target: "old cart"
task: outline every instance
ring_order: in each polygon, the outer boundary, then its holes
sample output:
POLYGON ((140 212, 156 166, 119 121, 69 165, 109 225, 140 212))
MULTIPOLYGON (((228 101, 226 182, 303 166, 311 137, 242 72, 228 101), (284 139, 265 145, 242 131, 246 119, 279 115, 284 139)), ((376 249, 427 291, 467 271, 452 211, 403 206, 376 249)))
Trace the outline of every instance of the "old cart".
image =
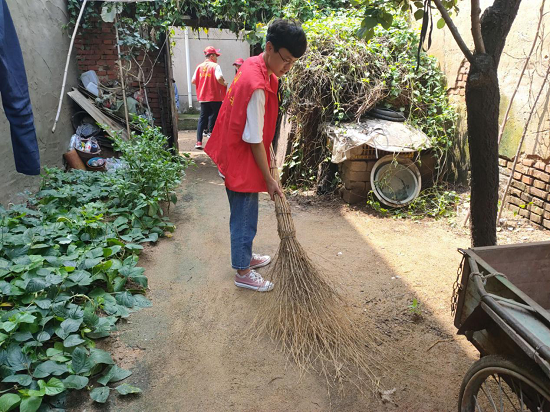
POLYGON ((524 244, 474 248, 460 251, 463 255, 463 260, 458 272, 453 303, 455 322, 459 334, 464 334, 480 353, 481 357, 464 376, 459 398, 459 412, 490 411, 550 411, 550 242, 524 244))

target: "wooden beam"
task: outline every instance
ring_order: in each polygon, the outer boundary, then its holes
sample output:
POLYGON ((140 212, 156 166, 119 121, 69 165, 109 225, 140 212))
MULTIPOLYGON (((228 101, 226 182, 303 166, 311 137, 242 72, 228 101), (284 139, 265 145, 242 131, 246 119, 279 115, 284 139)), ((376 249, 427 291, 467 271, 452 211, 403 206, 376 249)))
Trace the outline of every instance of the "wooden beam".
POLYGON ((75 89, 67 94, 85 111, 97 122, 102 125, 106 125, 107 127, 106 131, 112 138, 117 134, 124 140, 128 140, 129 137, 124 125, 114 121, 106 115, 79 91, 75 89))

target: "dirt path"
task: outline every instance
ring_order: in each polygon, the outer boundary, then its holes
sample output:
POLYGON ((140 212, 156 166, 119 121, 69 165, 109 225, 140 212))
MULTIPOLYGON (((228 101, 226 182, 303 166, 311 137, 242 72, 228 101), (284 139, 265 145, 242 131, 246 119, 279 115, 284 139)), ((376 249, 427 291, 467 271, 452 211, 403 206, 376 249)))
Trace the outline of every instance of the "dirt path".
MULTIPOLYGON (((128 400, 111 395, 109 402, 101 408, 81 399, 74 402, 74 410, 151 411, 454 411, 462 375, 476 358, 476 353, 465 339, 456 335, 449 309, 452 288, 460 258, 456 247, 469 247, 469 239, 464 230, 454 234, 444 222, 417 222, 378 218, 335 201, 325 202, 304 198, 291 202, 299 239, 314 261, 331 275, 351 302, 361 325, 361 317, 374 318, 379 331, 383 334, 388 356, 387 365, 394 377, 391 381, 396 390, 390 403, 382 404, 376 397, 362 395, 347 387, 344 398, 329 394, 323 378, 312 375, 300 376, 268 340, 257 342, 244 338, 242 333, 260 305, 257 294, 235 288, 229 262, 228 207, 224 187, 208 157, 195 153, 197 166, 189 170, 182 188, 183 201, 178 203, 170 217, 178 225, 173 237, 145 250, 140 261, 149 279, 152 307, 133 314, 116 335, 101 344, 110 347, 123 367, 131 368, 134 373, 127 381, 143 389, 141 396, 128 400), (420 303, 419 318, 407 308, 415 297, 420 303)), ((266 195, 260 199, 260 224, 254 250, 274 254, 278 244, 273 206, 266 195)), ((180 137, 181 150, 192 150, 193 135, 183 133, 180 137)))

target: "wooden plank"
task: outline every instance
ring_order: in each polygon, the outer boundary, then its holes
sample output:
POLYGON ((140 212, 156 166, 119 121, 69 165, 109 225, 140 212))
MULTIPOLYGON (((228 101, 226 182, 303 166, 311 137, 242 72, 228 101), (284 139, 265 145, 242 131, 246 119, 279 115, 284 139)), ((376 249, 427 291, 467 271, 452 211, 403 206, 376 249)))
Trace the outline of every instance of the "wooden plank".
MULTIPOLYGON (((116 122, 124 125, 125 120, 111 111, 107 111, 107 109, 103 109, 98 107, 101 112, 116 122)), ((87 99, 95 102, 96 96, 89 92, 84 87, 80 85, 78 89, 87 99)), ((141 132, 141 129, 132 122, 130 125, 131 130, 137 132, 141 132)))
POLYGON ((106 132, 112 137, 114 137, 116 132, 120 135, 123 140, 128 140, 128 134, 126 130, 125 131, 125 126, 111 119, 103 113, 88 99, 79 91, 76 88, 72 91, 67 94, 85 111, 95 120, 100 124, 108 126, 106 132))

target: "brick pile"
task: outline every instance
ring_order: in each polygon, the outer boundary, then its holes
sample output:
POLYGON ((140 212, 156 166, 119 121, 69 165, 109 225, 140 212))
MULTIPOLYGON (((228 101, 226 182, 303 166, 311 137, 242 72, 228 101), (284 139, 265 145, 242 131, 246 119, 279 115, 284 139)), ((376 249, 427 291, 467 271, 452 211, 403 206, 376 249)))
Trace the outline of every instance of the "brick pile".
POLYGON ((341 191, 341 195, 345 202, 349 204, 354 204, 362 202, 365 203, 368 194, 371 190, 370 174, 377 159, 372 160, 347 160, 342 163, 340 167, 340 173, 343 184, 341 191))
MULTIPOLYGON (((507 208, 512 211, 529 220, 550 230, 550 164, 539 159, 529 158, 524 158, 517 162, 507 199, 507 208)), ((510 175, 513 162, 505 159, 499 159, 500 172, 504 175, 510 175)))
MULTIPOLYGON (((119 79, 119 70, 117 64, 116 34, 113 24, 103 22, 100 26, 92 25, 80 31, 75 40, 75 46, 77 57, 77 66, 80 73, 90 70, 94 70, 103 84, 119 79)), ((161 55, 152 69, 152 78, 147 87, 148 100, 156 125, 162 126, 163 106, 167 114, 170 107, 167 100, 169 95, 167 89, 169 85, 166 73, 164 55, 161 55)), ((135 62, 132 67, 134 76, 127 86, 129 91, 133 92, 139 89, 138 72, 135 62)), ((152 59, 145 59, 144 70, 146 77, 151 73, 152 60, 156 58, 159 51, 155 50, 149 54, 152 59)), ((143 54, 136 58, 140 63, 143 59, 143 54)))

